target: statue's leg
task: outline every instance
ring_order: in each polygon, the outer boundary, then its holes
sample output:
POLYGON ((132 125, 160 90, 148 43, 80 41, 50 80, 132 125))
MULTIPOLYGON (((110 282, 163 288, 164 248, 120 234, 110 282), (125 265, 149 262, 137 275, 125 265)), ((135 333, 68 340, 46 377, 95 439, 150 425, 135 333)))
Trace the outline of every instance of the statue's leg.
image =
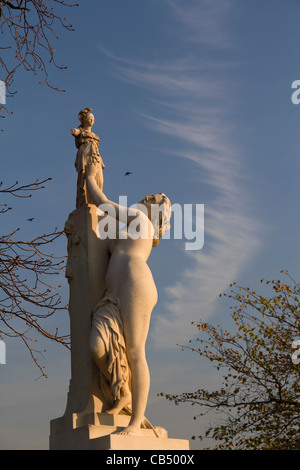
POLYGON ((108 358, 105 346, 100 334, 96 328, 92 328, 90 339, 90 351, 93 359, 95 363, 107 380, 109 380, 108 367, 108 358))
POLYGON ((134 262, 134 267, 126 276, 119 293, 125 340, 128 360, 131 371, 132 407, 132 416, 128 427, 119 433, 124 434, 136 435, 141 434, 140 430, 141 424, 144 420, 145 413, 150 385, 150 379, 148 366, 145 353, 145 346, 149 328, 151 314, 157 299, 157 293, 150 270, 144 262, 138 263, 134 262))
POLYGON ((130 405, 131 403, 131 391, 130 393, 128 382, 123 385, 122 395, 115 402, 114 406, 106 411, 106 413, 111 414, 117 414, 124 408, 130 405))
MULTIPOLYGON (((103 339, 100 333, 97 328, 93 327, 91 332, 90 341, 90 349, 92 357, 95 363, 103 375, 111 385, 111 377, 108 371, 108 364, 109 360, 107 352, 107 348, 103 339)), ((129 385, 126 381, 122 386, 120 393, 120 397, 116 399, 114 404, 112 408, 106 410, 106 413, 113 414, 117 414, 124 408, 131 404, 131 393, 129 387, 129 385)))

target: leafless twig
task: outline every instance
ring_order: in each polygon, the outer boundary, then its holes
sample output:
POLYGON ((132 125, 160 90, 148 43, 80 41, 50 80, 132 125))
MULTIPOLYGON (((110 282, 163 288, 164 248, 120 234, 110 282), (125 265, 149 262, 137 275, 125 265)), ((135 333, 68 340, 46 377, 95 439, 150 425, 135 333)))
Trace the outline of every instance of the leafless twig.
MULTIPOLYGON (((48 247, 63 235, 62 231, 55 230, 51 233, 40 235, 29 241, 20 240, 16 239, 19 229, 0 236, 0 337, 13 337, 21 339, 29 351, 31 356, 43 375, 45 377, 44 367, 40 364, 39 357, 43 351, 34 347, 36 333, 46 338, 61 344, 69 348, 69 336, 59 335, 57 329, 53 334, 43 325, 43 321, 59 311, 66 310, 66 306, 61 305, 61 299, 57 290, 59 286, 49 280, 54 277, 61 274, 65 267, 65 257, 58 257, 49 251, 48 247)), ((33 192, 42 188, 47 179, 40 182, 38 180, 31 184, 23 185, 16 183, 5 188, 0 189, 0 193, 9 194, 16 197, 30 197, 33 192)), ((11 208, 2 204, 2 214, 11 208)))
MULTIPOLYGON (((54 90, 65 91, 50 83, 48 72, 48 64, 51 63, 57 69, 63 70, 67 67, 57 64, 55 56, 57 50, 53 45, 53 41, 58 38, 56 30, 61 28, 64 30, 73 31, 73 27, 68 19, 60 15, 60 8, 78 6, 78 3, 71 3, 60 0, 0 0, 0 31, 1 45, 0 68, 2 76, 1 80, 5 82, 7 98, 15 95, 16 91, 12 88, 15 76, 19 68, 23 68, 43 77, 40 83, 45 84, 54 90)), ((0 110, 10 114, 6 105, 0 102, 0 110)))

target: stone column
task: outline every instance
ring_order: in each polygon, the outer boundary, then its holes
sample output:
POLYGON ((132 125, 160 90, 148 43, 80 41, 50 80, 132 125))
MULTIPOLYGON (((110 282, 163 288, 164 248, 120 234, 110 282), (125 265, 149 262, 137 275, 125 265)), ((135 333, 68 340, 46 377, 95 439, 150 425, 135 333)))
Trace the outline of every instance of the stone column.
POLYGON ((103 296, 105 289, 105 276, 109 260, 108 247, 108 240, 100 240, 96 232, 99 218, 96 213, 97 208, 93 205, 87 204, 82 206, 71 213, 65 225, 65 230, 68 240, 68 258, 66 270, 66 274, 69 284, 69 306, 71 345, 71 375, 66 407, 64 416, 51 422, 50 448, 56 448, 56 442, 59 434, 60 445, 64 442, 64 435, 83 422, 93 424, 98 413, 102 412, 106 405, 99 388, 98 372, 92 360, 89 349, 89 341, 91 329, 91 320, 93 308, 103 296))

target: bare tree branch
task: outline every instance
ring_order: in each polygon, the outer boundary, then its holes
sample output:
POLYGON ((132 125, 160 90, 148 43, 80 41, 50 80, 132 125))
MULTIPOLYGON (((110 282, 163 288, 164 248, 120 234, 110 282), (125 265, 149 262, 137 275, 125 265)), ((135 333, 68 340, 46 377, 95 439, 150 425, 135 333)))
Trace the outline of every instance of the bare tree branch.
POLYGON ((13 184, 7 187, 1 187, 3 186, 3 182, 1 180, 0 185, 0 193, 7 194, 9 194, 16 197, 23 198, 27 198, 32 196, 31 192, 38 190, 43 189, 46 187, 42 185, 47 182, 52 180, 52 178, 48 178, 46 179, 41 181, 37 180, 33 183, 32 183, 25 185, 19 185, 19 182, 17 181, 13 184), (29 192, 30 194, 27 193, 29 192))
MULTIPOLYGON (((48 69, 49 62, 57 69, 63 70, 67 67, 57 64, 55 56, 57 50, 53 45, 53 41, 58 38, 56 30, 61 28, 68 31, 74 30, 69 20, 58 13, 59 7, 73 7, 78 6, 78 3, 71 3, 59 0, 0 0, 0 25, 1 49, 2 53, 0 59, 1 80, 5 83, 6 89, 7 97, 11 97, 15 95, 16 91, 12 88, 16 72, 21 68, 42 76, 41 84, 45 84, 51 88, 58 91, 65 91, 51 84, 49 80, 48 69)), ((0 110, 10 114, 6 105, 0 102, 0 110)))
MULTIPOLYGON (((36 333, 41 336, 69 348, 69 336, 59 335, 57 330, 51 333, 43 325, 43 321, 59 311, 65 311, 67 307, 61 304, 61 297, 57 291, 60 286, 49 280, 54 277, 60 275, 65 268, 65 257, 58 257, 49 251, 49 247, 63 235, 62 231, 55 230, 51 233, 40 235, 29 241, 15 239, 20 230, 17 229, 0 237, 0 337, 12 337, 21 339, 28 349, 33 360, 40 370, 42 375, 46 376, 44 369, 40 363, 39 358, 44 351, 33 347, 36 333)), ((19 186, 18 182, 4 188, 0 189, 1 193, 20 198, 28 198, 32 196, 32 192, 42 189, 45 182, 51 178, 41 181, 37 180, 33 183, 19 186)), ((9 209, 6 205, 2 205, 1 215, 9 209)))

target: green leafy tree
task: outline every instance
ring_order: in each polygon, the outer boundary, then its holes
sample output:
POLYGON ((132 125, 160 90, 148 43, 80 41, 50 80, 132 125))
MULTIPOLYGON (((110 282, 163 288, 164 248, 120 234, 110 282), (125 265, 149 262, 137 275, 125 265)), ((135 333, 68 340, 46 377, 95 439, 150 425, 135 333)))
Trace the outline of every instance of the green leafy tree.
POLYGON ((269 296, 232 283, 230 293, 226 295, 232 300, 231 315, 234 325, 232 331, 225 329, 219 324, 215 326, 206 322, 200 322, 195 324, 199 331, 199 337, 187 347, 210 361, 218 371, 223 371, 221 387, 213 391, 202 388, 194 392, 188 392, 180 395, 160 394, 177 404, 187 402, 200 406, 201 410, 198 418, 210 412, 215 412, 214 424, 210 424, 204 434, 196 436, 202 440, 206 438, 213 439, 215 449, 258 449, 267 450, 300 449, 300 365, 295 340, 300 339, 300 287, 291 277, 285 270, 288 282, 283 284, 280 280, 262 281, 264 291, 272 290, 269 296))

